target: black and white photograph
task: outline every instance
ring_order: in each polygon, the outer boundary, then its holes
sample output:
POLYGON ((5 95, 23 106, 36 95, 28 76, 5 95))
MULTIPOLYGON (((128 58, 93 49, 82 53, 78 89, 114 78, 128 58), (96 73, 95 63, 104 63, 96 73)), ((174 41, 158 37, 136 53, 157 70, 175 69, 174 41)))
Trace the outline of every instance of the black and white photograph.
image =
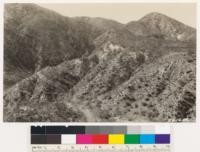
POLYGON ((4 5, 4 33, 3 98, 3 121, 7 122, 196 122, 196 3, 118 3, 113 4, 109 3, 62 3, 8 3, 4 5))

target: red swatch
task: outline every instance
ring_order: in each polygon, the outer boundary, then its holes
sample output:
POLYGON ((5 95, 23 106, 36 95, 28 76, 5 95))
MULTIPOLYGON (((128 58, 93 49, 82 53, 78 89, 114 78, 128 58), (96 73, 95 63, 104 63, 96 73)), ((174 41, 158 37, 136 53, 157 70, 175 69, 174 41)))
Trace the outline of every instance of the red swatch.
POLYGON ((92 143, 95 144, 108 144, 108 135, 103 134, 99 134, 97 135, 92 135, 92 143))

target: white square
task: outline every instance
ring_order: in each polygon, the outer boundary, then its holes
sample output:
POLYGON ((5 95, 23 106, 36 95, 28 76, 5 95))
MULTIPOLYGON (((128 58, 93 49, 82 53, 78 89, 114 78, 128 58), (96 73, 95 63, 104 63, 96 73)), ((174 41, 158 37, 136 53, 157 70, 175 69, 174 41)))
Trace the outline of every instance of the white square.
POLYGON ((141 134, 155 134, 155 127, 153 126, 147 126, 145 125, 141 127, 141 134))
POLYGON ((62 135, 61 138, 61 143, 64 144, 76 144, 76 135, 62 135))
POLYGON ((156 126, 155 129, 155 133, 158 134, 170 134, 170 126, 156 126))

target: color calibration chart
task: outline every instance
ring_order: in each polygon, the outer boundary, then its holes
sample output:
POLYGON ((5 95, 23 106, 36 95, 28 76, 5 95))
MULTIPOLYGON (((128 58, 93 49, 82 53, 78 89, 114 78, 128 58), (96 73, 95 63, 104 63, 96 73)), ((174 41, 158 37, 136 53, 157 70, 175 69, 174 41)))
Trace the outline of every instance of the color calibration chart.
POLYGON ((67 126, 69 127, 63 126, 31 126, 31 151, 34 152, 171 152, 171 128, 168 126, 161 126, 157 127, 153 126, 67 126))

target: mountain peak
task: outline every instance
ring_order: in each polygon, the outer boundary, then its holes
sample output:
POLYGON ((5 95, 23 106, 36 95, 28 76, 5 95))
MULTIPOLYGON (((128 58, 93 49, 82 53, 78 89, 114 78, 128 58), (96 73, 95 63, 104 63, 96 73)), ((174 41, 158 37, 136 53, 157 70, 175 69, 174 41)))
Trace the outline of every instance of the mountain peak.
POLYGON ((166 18, 170 19, 171 18, 161 13, 156 12, 153 12, 149 13, 139 20, 142 21, 151 20, 155 20, 168 19, 166 18))
POLYGON ((151 12, 146 15, 144 16, 167 16, 161 13, 155 12, 151 12))
POLYGON ((195 38, 195 29, 184 24, 179 21, 161 13, 153 12, 150 13, 146 15, 136 22, 131 22, 126 25, 129 31, 136 35, 147 36, 151 36, 158 37, 163 39, 174 40, 187 41, 194 40, 195 38))

